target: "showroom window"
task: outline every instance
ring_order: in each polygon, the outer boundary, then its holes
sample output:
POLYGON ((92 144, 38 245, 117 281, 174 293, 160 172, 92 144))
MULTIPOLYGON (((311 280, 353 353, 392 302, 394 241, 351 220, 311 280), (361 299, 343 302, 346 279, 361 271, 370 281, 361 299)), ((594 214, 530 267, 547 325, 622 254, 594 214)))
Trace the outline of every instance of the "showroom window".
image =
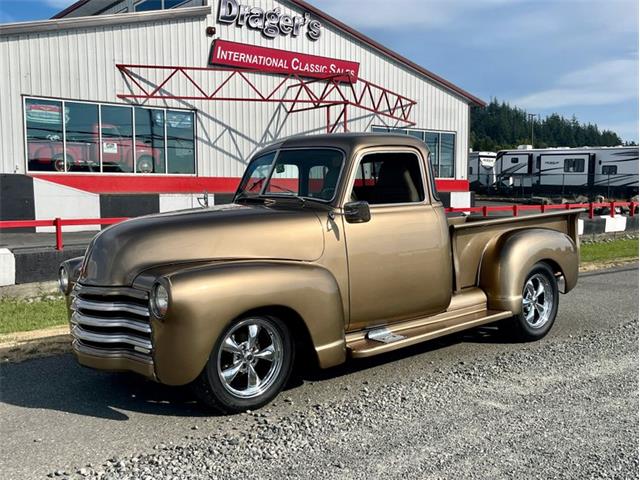
POLYGON ((25 115, 26 146, 28 171, 121 173, 138 174, 195 174, 195 115, 192 111, 145 107, 35 98, 25 98, 24 111, 25 115))
POLYGON ((436 177, 441 178, 454 178, 455 174, 455 133, 415 129, 396 129, 378 126, 375 126, 371 128, 373 132, 384 132, 403 133, 418 138, 426 143, 431 155, 430 157, 432 166, 436 177))

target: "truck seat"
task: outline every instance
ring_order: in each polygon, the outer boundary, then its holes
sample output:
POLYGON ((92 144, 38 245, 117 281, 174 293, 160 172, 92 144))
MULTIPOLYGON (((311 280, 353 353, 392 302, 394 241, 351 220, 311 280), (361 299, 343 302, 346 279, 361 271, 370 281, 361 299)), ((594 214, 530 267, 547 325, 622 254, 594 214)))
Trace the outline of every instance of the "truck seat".
POLYGON ((420 196, 414 182, 408 167, 404 162, 394 161, 386 161, 382 165, 377 183, 374 190, 374 197, 375 203, 403 203, 416 202, 420 201, 420 196))

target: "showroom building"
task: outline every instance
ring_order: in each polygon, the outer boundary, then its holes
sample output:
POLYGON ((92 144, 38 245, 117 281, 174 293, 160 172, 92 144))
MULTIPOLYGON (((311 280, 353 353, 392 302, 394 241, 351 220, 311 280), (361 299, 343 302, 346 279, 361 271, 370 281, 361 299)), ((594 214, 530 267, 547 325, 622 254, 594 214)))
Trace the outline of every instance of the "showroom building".
POLYGON ((0 53, 3 69, 0 79, 0 160, 1 176, 0 220, 119 217, 229 202, 249 159, 259 148, 289 135, 352 131, 398 131, 421 138, 429 146, 440 195, 452 206, 470 205, 467 169, 470 107, 485 105, 478 98, 385 47, 301 0, 126 0, 114 1, 80 0, 49 20, 0 25, 0 53))

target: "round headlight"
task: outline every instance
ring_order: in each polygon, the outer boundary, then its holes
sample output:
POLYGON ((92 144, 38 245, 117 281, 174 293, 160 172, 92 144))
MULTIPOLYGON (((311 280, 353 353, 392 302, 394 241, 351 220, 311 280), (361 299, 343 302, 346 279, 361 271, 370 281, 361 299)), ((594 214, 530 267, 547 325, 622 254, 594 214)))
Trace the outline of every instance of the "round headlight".
POLYGON ((69 277, 67 269, 64 267, 59 268, 58 281, 60 291, 64 294, 68 294, 69 284, 69 277))
POLYGON ((167 289, 163 285, 158 283, 154 287, 150 299, 150 306, 152 311, 157 318, 162 318, 166 313, 168 309, 169 303, 169 295, 167 289))

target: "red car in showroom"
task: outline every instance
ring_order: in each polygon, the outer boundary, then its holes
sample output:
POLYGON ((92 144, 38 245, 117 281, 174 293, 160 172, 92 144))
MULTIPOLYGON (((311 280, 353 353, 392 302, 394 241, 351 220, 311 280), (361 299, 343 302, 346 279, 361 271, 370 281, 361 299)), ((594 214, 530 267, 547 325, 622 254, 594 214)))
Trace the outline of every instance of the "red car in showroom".
MULTIPOLYGON (((123 135, 115 125, 103 124, 101 141, 103 172, 134 172, 134 155, 136 167, 135 171, 141 173, 164 172, 164 149, 151 146, 151 140, 136 139, 134 148, 134 142, 131 136, 123 135)), ((36 138, 28 138, 28 157, 30 170, 65 171, 65 159, 63 142, 60 134, 56 132, 40 135, 36 138)), ((95 172, 100 171, 100 154, 98 149, 100 144, 100 133, 99 126, 95 124, 90 135, 85 136, 84 140, 68 138, 66 142, 66 171, 84 171, 95 172)))

